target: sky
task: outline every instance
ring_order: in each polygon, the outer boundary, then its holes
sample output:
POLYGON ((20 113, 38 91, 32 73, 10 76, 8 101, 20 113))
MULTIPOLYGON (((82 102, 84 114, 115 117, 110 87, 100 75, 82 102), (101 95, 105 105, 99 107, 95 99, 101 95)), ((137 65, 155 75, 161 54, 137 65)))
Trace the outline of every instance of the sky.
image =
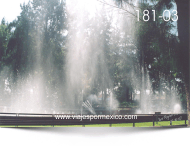
POLYGON ((10 22, 17 18, 17 15, 18 17, 21 11, 20 4, 23 4, 24 2, 28 3, 30 1, 28 0, 1 0, 0 3, 0 22, 3 18, 4 16, 6 20, 7 23, 7 21, 10 22))

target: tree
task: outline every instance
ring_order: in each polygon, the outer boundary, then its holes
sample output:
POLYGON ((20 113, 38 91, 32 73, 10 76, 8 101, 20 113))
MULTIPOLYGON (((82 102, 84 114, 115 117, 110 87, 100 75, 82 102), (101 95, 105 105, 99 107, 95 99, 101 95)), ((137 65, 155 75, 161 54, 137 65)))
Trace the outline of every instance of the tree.
POLYGON ((0 72, 5 64, 4 65, 4 61, 6 57, 5 53, 6 55, 6 53, 8 41, 10 37, 11 33, 9 28, 8 30, 8 23, 7 25, 4 18, 3 18, 0 25, 0 72))
MULTIPOLYGON (((139 9, 155 9, 157 14, 162 13, 163 10, 167 9, 171 9, 173 6, 173 2, 176 2, 178 9, 179 20, 178 21, 178 28, 180 43, 178 46, 178 38, 173 35, 171 35, 169 31, 171 30, 172 24, 167 22, 161 22, 156 18, 156 24, 150 21, 147 23, 140 23, 140 29, 143 29, 137 31, 139 38, 138 42, 139 54, 140 61, 141 65, 144 69, 142 71, 144 75, 145 71, 145 66, 150 67, 149 70, 152 79, 155 81, 153 85, 154 90, 160 89, 161 83, 159 79, 161 74, 167 79, 169 83, 176 82, 173 84, 179 84, 175 80, 177 74, 182 79, 185 84, 186 90, 187 104, 188 102, 189 94, 187 89, 188 89, 189 74, 187 69, 188 67, 188 31, 183 28, 188 28, 188 13, 188 1, 182 1, 162 0, 158 1, 158 0, 145 1, 141 0, 141 5, 137 7, 139 9), (175 61, 177 57, 179 60, 175 61), (180 50, 184 47, 183 51, 180 50), (167 59, 170 58, 170 61, 167 59), (180 74, 182 73, 183 77, 180 74)), ((131 1, 129 0, 118 0, 117 2, 119 3, 121 8, 125 10, 123 5, 126 4, 136 8, 131 1)), ((141 73, 141 80, 144 78, 141 73)), ((180 83, 181 87, 184 86, 180 83)), ((171 88, 171 83, 170 86, 171 88)))
POLYGON ((12 80, 12 85, 11 92, 16 92, 29 81, 31 77, 36 78, 40 78, 38 83, 41 83, 40 89, 38 89, 41 97, 45 100, 44 105, 45 107, 52 106, 50 102, 49 104, 46 99, 48 97, 53 101, 54 107, 57 101, 57 106, 61 104, 58 101, 64 100, 60 96, 64 91, 59 87, 62 87, 64 83, 64 64, 64 57, 65 53, 64 49, 65 45, 64 41, 65 37, 63 34, 65 27, 65 4, 63 1, 47 0, 35 1, 26 4, 24 3, 21 7, 22 11, 18 19, 12 22, 8 26, 8 30, 13 32, 7 40, 8 44, 7 42, 5 53, 6 58, 4 60, 5 65, 9 67, 13 74, 10 74, 9 79, 12 80), (61 99, 56 100, 58 95, 61 99))
POLYGON ((185 84, 186 94, 187 104, 188 120, 190 124, 190 105, 189 84, 189 49, 189 1, 187 0, 175 0, 176 4, 177 4, 177 8, 179 17, 178 26, 178 32, 180 41, 179 54, 178 61, 179 59, 179 66, 181 70, 183 75, 183 79, 185 84))
POLYGON ((1 93, 0 97, 3 102, 5 102, 8 98, 7 97, 3 99, 3 96, 4 98, 6 93, 5 90, 5 81, 7 78, 8 77, 7 70, 5 62, 6 58, 7 58, 6 54, 8 42, 10 38, 11 34, 11 32, 9 28, 8 27, 9 24, 5 22, 5 19, 3 18, 0 24, 0 93, 1 93))
MULTIPOLYGON (((190 109, 190 104, 189 85, 189 69, 188 71, 189 65, 189 48, 188 50, 189 44, 189 1, 187 0, 161 0, 157 2, 158 1, 156 0, 151 0, 158 3, 156 3, 156 5, 155 6, 159 8, 161 7, 163 8, 164 6, 169 7, 173 6, 172 5, 172 2, 175 2, 177 6, 178 16, 178 35, 180 42, 179 48, 177 52, 178 53, 177 57, 178 63, 178 68, 182 73, 182 77, 184 84, 185 82, 186 97, 187 105, 187 109, 188 115, 189 115, 190 109)), ((188 119, 190 123, 190 115, 188 118, 188 119)))

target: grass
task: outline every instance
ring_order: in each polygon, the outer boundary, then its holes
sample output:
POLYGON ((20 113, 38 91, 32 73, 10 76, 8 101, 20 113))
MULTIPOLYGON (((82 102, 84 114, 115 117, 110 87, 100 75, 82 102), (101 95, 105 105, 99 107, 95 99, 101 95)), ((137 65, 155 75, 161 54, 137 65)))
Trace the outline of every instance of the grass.
POLYGON ((143 122, 141 123, 135 123, 135 127, 153 127, 153 122, 143 122))
POLYGON ((112 124, 112 127, 133 127, 133 123, 122 123, 120 124, 112 124))
MULTIPOLYGON (((100 124, 84 125, 53 125, 55 126, 51 125, 42 125, 32 126, 28 126, 22 125, 24 126, 7 125, 0 126, 1 127, 133 127, 133 123, 121 123, 117 124, 100 124)), ((153 127, 153 122, 142 122, 140 123, 135 123, 135 127, 153 127)), ((160 126, 158 127, 165 126, 170 126, 170 121, 163 121, 159 122, 155 122, 155 126, 160 126)), ((183 125, 185 124, 185 120, 181 121, 172 121, 172 125, 183 125)), ((186 122, 188 125, 188 120, 186 122)))
POLYGON ((85 127, 110 127, 110 124, 94 124, 92 125, 85 125, 85 127))
POLYGON ((22 128, 27 127, 35 127, 33 128, 38 127, 84 127, 81 125, 53 125, 55 126, 51 125, 30 125, 32 126, 28 125, 21 125, 19 126, 15 125, 17 126, 9 125, 5 126, 7 125, 2 125, 4 126, 0 126, 0 127, 4 128, 3 127, 9 128, 10 127, 24 127, 22 128))
MULTIPOLYGON (((172 125, 181 125, 185 124, 185 120, 181 121, 172 121, 172 125)), ((188 120, 187 119, 186 124, 188 124, 188 120)))

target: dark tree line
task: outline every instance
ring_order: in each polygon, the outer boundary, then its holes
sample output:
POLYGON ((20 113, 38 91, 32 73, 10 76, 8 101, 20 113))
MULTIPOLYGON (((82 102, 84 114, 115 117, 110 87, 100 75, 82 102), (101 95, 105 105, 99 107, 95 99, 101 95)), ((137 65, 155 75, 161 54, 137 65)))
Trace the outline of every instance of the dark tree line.
MULTIPOLYGON (((150 75, 153 81, 153 89, 157 91, 156 87, 159 87, 160 83, 159 82, 161 76, 165 78, 165 79, 169 81, 169 88, 175 81, 175 86, 179 87, 179 93, 184 106, 187 106, 188 113, 189 111, 189 72, 189 0, 149 0, 151 1, 143 0, 139 0, 143 5, 140 6, 141 9, 146 9, 155 10, 161 14, 163 10, 169 9, 173 8, 174 2, 177 6, 178 18, 177 24, 178 32, 178 36, 171 35, 167 32, 171 30, 171 25, 169 21, 169 23, 161 22, 160 25, 151 24, 152 22, 148 24, 141 28, 145 30, 150 30, 149 35, 153 42, 144 48, 150 48, 150 51, 146 50, 142 50, 141 56, 145 59, 140 63, 151 64, 150 75), (176 82, 174 79, 179 78, 181 81, 176 82), (154 59, 154 55, 157 59, 156 61, 152 60, 154 59), (155 46, 156 43, 160 46, 155 46), (145 56, 147 52, 149 55, 145 56), (150 29, 153 27, 155 29, 150 29), (156 38, 153 35, 155 34, 156 38)), ((121 7, 125 4, 131 4, 131 0, 115 0, 121 7)), ((150 39, 143 42, 150 43, 150 39)), ((140 37, 140 41, 144 41, 140 37)), ((146 40, 150 38, 145 37, 146 40)), ((160 20, 155 20, 158 22, 160 20)))
MULTIPOLYGON (((83 79, 84 85, 84 90, 82 94, 81 84, 77 85, 78 90, 74 94, 77 96, 84 94, 85 99, 91 94, 97 95, 101 92, 103 100, 101 104, 105 104, 106 100, 109 95, 110 91, 114 91, 116 97, 121 105, 129 106, 130 104, 134 104, 133 98, 137 91, 141 91, 140 96, 144 96, 144 89, 148 88, 147 80, 150 79, 153 94, 161 95, 163 90, 167 95, 167 99, 169 100, 173 88, 177 88, 183 106, 186 106, 186 102, 189 98, 189 94, 188 47, 188 1, 184 0, 159 0, 161 1, 151 0, 156 5, 150 5, 147 1, 143 1, 139 7, 141 12, 145 8, 150 10, 155 9, 157 12, 157 16, 162 13, 164 9, 171 9, 174 1, 176 3, 179 17, 178 24, 178 36, 171 34, 171 29, 174 27, 172 21, 166 22, 157 18, 155 23, 152 19, 148 22, 137 22, 135 17, 132 23, 127 21, 125 14, 123 17, 122 34, 118 27, 111 28, 112 19, 107 17, 106 10, 99 14, 94 18, 90 18, 86 17, 86 28, 82 31, 85 33, 85 40, 88 40, 85 45, 93 48, 89 54, 88 58, 89 62, 86 65, 86 79, 83 79), (133 33, 130 32, 131 25, 134 25, 132 29, 133 33), (94 75, 93 80, 90 78, 94 75), (96 71, 92 69, 95 67, 96 71)), ((66 67, 66 57, 70 51, 66 41, 70 41, 73 45, 77 42, 71 41, 75 36, 72 35, 72 31, 77 31, 79 24, 75 24, 72 16, 67 13, 65 1, 57 0, 33 0, 33 2, 21 5, 22 11, 16 20, 10 23, 6 23, 4 18, 1 22, 0 29, 0 66, 1 76, 0 80, 1 84, 0 89, 3 94, 6 85, 4 81, 8 80, 12 92, 22 84, 27 77, 36 75, 39 77, 41 85, 46 85, 40 87, 42 99, 47 102, 44 104, 56 106, 67 106, 67 96, 63 96, 66 92, 66 76, 67 72, 66 67), (67 23, 72 21, 72 25, 67 23), (5 71, 6 67, 10 68, 5 71), (68 32, 68 35, 64 35, 68 32)), ((125 9, 126 4, 132 6, 132 1, 128 0, 117 0, 118 7, 125 9)))

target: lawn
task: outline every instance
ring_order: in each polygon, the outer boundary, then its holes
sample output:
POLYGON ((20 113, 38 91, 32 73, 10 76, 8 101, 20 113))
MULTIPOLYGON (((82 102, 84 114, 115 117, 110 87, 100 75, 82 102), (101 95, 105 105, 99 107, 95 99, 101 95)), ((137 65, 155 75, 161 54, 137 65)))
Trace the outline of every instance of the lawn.
MULTIPOLYGON (((55 126, 51 125, 45 125, 29 126, 24 126, 26 125, 20 126, 8 125, 0 126, 1 127, 133 127, 133 123, 121 123, 117 124, 100 124, 84 125, 53 125, 55 126)), ((153 127, 153 122, 142 122, 140 123, 135 123, 135 127, 153 127)), ((170 121, 162 121, 160 122, 155 122, 155 126, 161 127, 162 126, 170 126, 170 121)), ((181 121, 172 121, 172 125, 183 125, 185 124, 185 120, 181 121)), ((186 121, 187 123, 188 125, 188 121, 186 121)))

